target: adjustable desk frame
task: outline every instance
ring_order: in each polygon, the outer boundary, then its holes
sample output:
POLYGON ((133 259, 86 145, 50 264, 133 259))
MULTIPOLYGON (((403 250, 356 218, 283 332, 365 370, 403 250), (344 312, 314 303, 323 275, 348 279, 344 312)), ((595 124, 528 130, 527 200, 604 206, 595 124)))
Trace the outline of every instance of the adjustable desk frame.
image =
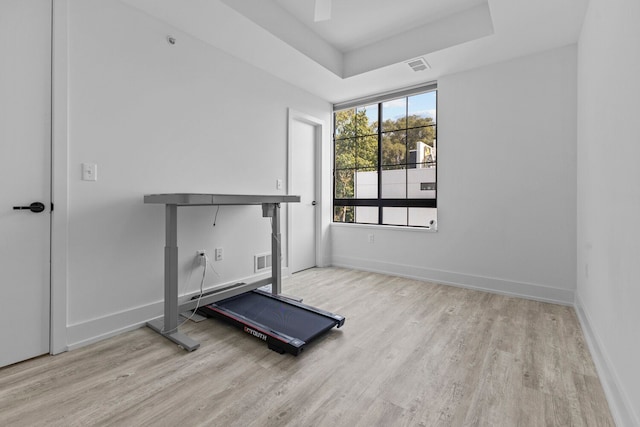
POLYGON ((281 294, 281 283, 282 275, 280 258, 281 250, 280 219, 280 203, 299 202, 300 196, 278 195, 237 195, 215 194, 173 193, 169 194, 152 194, 144 196, 144 203, 165 204, 166 214, 165 218, 166 240, 164 258, 164 317, 146 323, 149 327, 177 344, 188 351, 194 351, 201 344, 178 330, 179 313, 195 309, 198 301, 194 300, 180 304, 178 298, 178 258, 177 235, 177 206, 251 205, 262 205, 262 216, 272 218, 271 254, 272 258, 272 277, 249 284, 240 283, 219 289, 202 297, 199 302, 202 306, 249 291, 270 284, 272 285, 272 294, 281 294))

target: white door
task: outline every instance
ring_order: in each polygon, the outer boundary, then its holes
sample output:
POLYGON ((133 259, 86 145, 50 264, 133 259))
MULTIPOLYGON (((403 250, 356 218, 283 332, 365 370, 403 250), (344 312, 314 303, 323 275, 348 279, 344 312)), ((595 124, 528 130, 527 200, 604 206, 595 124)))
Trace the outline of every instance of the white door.
POLYGON ((291 151, 291 163, 292 173, 290 194, 302 196, 300 203, 291 203, 291 238, 290 269, 293 273, 316 266, 316 180, 316 160, 315 156, 316 138, 316 126, 299 120, 293 119, 291 129, 292 133, 290 147, 291 151))
POLYGON ((51 0, 0 0, 0 367, 49 352, 50 292, 50 234, 51 92, 51 0), (44 212, 35 213, 30 210, 14 210, 13 207, 29 206, 36 201, 45 206, 44 212))

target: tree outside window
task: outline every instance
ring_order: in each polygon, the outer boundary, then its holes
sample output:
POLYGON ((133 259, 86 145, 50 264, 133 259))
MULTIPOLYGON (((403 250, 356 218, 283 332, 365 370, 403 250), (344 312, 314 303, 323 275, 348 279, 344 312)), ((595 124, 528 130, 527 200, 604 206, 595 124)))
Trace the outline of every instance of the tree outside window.
POLYGON ((399 98, 364 106, 335 111, 334 118, 334 222, 399 225, 435 228, 436 202, 436 164, 437 160, 436 127, 436 90, 399 98))

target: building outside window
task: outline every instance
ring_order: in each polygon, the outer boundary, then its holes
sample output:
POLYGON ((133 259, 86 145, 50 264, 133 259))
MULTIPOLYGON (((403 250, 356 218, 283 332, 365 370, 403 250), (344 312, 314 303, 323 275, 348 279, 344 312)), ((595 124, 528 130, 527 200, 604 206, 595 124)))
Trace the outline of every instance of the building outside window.
POLYGON ((420 88, 380 97, 334 105, 334 125, 333 222, 421 227, 435 229, 437 224, 437 89, 435 83, 420 88))

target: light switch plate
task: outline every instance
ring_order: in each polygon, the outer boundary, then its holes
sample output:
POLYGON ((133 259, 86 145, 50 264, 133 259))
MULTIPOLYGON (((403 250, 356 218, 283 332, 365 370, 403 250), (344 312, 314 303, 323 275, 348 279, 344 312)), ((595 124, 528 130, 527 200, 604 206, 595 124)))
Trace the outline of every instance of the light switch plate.
POLYGON ((83 163, 82 166, 82 180, 87 181, 97 181, 97 164, 91 163, 83 163))

